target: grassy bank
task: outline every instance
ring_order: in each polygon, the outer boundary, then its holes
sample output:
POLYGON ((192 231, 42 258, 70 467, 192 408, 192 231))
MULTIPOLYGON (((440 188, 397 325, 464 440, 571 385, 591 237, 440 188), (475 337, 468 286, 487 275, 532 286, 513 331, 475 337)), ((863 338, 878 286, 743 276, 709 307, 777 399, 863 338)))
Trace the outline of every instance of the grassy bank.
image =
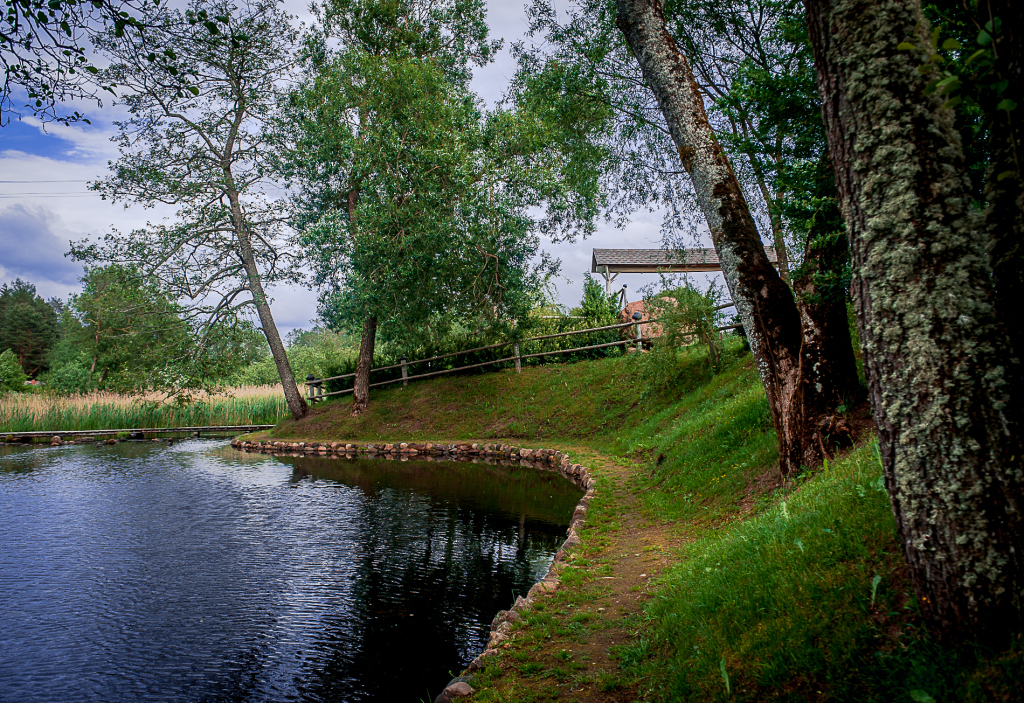
POLYGON ((59 396, 41 393, 6 395, 0 403, 0 434, 37 431, 116 429, 225 425, 272 424, 282 420, 288 413, 280 386, 256 386, 236 389, 228 395, 204 398, 188 404, 165 402, 159 397, 135 398, 100 392, 85 395, 59 396))
POLYGON ((589 513, 581 550, 556 593, 541 600, 475 684, 478 701, 589 701, 824 700, 869 701, 1015 700, 1024 686, 1024 659, 1019 638, 999 651, 942 648, 924 632, 895 537, 892 517, 870 434, 851 452, 785 486, 776 471, 775 439, 764 398, 749 356, 731 347, 722 373, 712 376, 697 353, 683 360, 678 377, 662 389, 643 387, 647 360, 636 356, 488 375, 423 382, 374 394, 369 413, 352 419, 346 401, 323 405, 302 422, 285 421, 272 433, 279 438, 391 440, 507 440, 523 446, 562 447, 594 469, 600 492, 589 513))

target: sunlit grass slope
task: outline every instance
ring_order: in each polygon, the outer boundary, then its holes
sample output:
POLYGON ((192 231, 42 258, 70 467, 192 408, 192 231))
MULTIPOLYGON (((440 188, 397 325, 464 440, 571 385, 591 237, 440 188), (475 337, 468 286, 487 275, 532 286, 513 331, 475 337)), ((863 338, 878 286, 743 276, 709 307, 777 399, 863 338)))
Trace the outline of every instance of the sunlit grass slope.
MULTIPOLYGON (((617 649, 623 680, 633 682, 649 700, 682 701, 838 700, 873 701, 1015 700, 1024 683, 1020 640, 1000 651, 943 649, 925 634, 895 536, 894 522, 870 434, 855 451, 782 487, 777 474, 776 444, 764 395, 749 355, 732 346, 721 374, 711 375, 698 352, 684 358, 677 378, 657 390, 644 385, 646 360, 632 356, 525 370, 422 382, 374 393, 368 413, 352 419, 348 399, 325 404, 301 422, 285 421, 271 434, 283 438, 380 441, 403 440, 506 440, 522 445, 596 450, 633 466, 633 482, 652 521, 673 525, 686 539, 676 564, 655 585, 652 598, 632 643, 617 649)), ((531 677, 555 675, 536 666, 531 677)))

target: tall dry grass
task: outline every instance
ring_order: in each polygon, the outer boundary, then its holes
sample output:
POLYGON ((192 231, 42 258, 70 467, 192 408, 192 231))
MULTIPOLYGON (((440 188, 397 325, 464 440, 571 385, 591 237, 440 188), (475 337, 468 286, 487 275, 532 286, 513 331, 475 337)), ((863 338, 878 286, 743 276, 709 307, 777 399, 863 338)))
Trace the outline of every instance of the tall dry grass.
POLYGON ((0 401, 0 433, 43 431, 115 429, 225 425, 275 424, 286 416, 287 410, 281 385, 239 387, 221 395, 203 396, 184 403, 155 394, 141 397, 131 397, 102 392, 73 396, 59 396, 43 393, 6 395, 0 401))

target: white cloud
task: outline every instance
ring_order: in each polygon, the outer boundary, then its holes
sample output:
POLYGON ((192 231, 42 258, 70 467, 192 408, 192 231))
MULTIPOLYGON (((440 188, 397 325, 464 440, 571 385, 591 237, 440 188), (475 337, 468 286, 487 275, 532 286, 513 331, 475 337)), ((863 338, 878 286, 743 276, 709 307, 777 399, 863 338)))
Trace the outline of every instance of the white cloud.
MULTIPOLYGON (((39 130, 40 134, 46 137, 59 139, 70 144, 65 154, 69 159, 98 160, 105 164, 106 159, 118 156, 116 148, 109 139, 117 133, 112 121, 121 117, 117 112, 123 112, 115 107, 109 107, 102 110, 103 119, 94 119, 92 125, 76 124, 66 125, 58 123, 44 123, 36 118, 29 116, 23 117, 21 122, 39 130)), ((98 115, 100 111, 94 106, 90 113, 98 115)))

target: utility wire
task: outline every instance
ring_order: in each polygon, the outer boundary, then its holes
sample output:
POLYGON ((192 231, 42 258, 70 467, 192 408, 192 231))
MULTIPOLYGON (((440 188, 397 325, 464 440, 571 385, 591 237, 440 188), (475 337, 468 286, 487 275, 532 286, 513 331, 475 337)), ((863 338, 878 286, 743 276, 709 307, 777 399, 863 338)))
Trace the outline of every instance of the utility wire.
POLYGON ((0 180, 0 183, 13 184, 27 184, 50 183, 83 183, 90 182, 87 180, 0 180))

